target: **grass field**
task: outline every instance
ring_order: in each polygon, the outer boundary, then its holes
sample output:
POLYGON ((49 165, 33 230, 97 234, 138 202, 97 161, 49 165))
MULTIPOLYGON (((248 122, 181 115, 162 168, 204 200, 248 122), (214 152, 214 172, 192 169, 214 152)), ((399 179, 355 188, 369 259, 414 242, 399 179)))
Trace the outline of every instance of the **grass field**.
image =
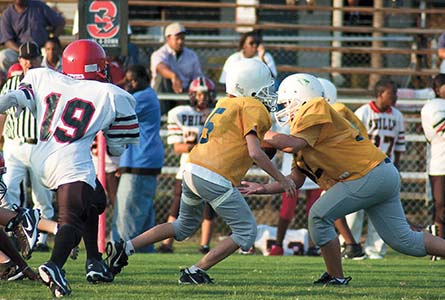
MULTIPOLYGON (((175 243, 176 254, 137 254, 130 257, 129 264, 115 279, 113 283, 93 285, 85 281, 85 254, 83 249, 77 261, 69 260, 65 266, 67 277, 73 291, 67 299, 118 299, 122 300, 139 299, 226 299, 234 300, 257 299, 309 299, 313 300, 340 299, 352 300, 357 299, 445 299, 445 261, 432 262, 427 258, 416 258, 400 255, 391 250, 384 260, 344 261, 345 275, 354 277, 349 286, 341 287, 327 287, 315 286, 311 283, 325 270, 321 257, 264 257, 260 255, 245 255, 235 254, 219 264, 208 272, 215 281, 215 285, 199 286, 178 286, 177 281, 180 268, 189 266, 198 260, 200 255, 196 254, 196 242, 175 243)), ((26 280, 15 282, 0 282, 0 299, 52 299, 50 291, 42 284, 26 280)), ((34 253, 29 265, 36 267, 50 257, 49 253, 34 253)))

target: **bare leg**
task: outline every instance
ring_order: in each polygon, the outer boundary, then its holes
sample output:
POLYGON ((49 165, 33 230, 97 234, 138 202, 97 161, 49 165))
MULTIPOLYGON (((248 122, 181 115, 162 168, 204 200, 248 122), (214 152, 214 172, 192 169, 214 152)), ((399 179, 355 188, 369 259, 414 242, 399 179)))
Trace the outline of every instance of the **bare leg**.
POLYGON ((424 241, 427 254, 436 256, 445 257, 445 240, 440 237, 431 235, 430 233, 426 232, 424 234, 424 241))
POLYGON ((55 235, 57 233, 58 227, 58 223, 54 221, 46 219, 40 219, 40 220, 37 227, 41 231, 47 232, 55 235))
MULTIPOLYGON (((169 238, 164 240, 163 239, 162 244, 169 248, 172 248, 173 246, 174 239, 173 238, 169 238)), ((170 223, 174 222, 177 218, 173 216, 169 216, 167 220, 168 223, 170 223)))
POLYGON ((132 239, 131 242, 134 248, 136 249, 147 246, 154 243, 161 241, 165 239, 174 237, 174 229, 172 223, 164 223, 159 225, 158 225, 132 239))
POLYGON ((214 224, 214 220, 210 220, 204 219, 203 220, 201 227, 201 246, 211 245, 210 244, 210 243, 213 231, 214 224))
POLYGON ((6 254, 1 251, 0 252, 0 264, 3 263, 5 263, 11 259, 6 255, 6 254))
POLYGON ((344 239, 346 244, 355 244, 357 243, 354 238, 346 221, 345 217, 344 217, 337 219, 335 222, 335 226, 339 233, 343 238, 344 239))
POLYGON ((291 221, 289 220, 284 219, 280 217, 278 222, 277 229, 276 245, 281 247, 283 246, 283 242, 286 232, 291 221))
MULTIPOLYGON (((338 238, 332 240, 325 245, 320 247, 322 254, 327 270, 327 272, 330 276, 338 278, 343 278, 343 272, 342 265, 340 248, 340 244, 338 238)), ((445 246, 443 246, 442 250, 445 250, 445 246)))
POLYGON ((230 255, 240 247, 230 238, 220 241, 216 247, 212 249, 195 264, 199 269, 207 270, 230 255))

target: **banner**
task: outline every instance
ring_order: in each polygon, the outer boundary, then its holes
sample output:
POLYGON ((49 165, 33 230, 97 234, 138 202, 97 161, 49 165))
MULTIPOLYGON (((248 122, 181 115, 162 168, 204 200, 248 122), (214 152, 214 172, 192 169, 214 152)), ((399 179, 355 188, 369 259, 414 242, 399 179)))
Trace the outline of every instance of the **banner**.
POLYGON ((128 1, 118 0, 86 0, 82 1, 79 1, 78 7, 79 11, 79 38, 84 39, 90 39, 94 40, 103 46, 109 56, 127 55, 128 49, 128 1))

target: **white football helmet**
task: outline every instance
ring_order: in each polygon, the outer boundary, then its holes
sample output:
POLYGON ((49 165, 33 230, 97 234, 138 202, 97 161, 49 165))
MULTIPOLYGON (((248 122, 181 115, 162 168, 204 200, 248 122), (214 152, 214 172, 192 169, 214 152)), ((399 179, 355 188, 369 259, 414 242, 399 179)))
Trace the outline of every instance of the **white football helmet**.
POLYGON ((256 59, 251 58, 249 59, 243 59, 239 61, 227 72, 226 87, 226 93, 239 97, 254 97, 261 101, 270 111, 274 111, 276 108, 276 103, 277 95, 274 88, 274 81, 268 67, 260 61, 256 59))
POLYGON ((286 77, 281 83, 278 90, 278 99, 277 104, 283 107, 275 113, 275 117, 278 124, 283 127, 289 123, 291 115, 293 114, 305 103, 316 97, 324 97, 324 90, 319 80, 315 77, 309 74, 302 73, 298 73, 286 77))
POLYGON ((317 79, 319 80, 324 89, 324 96, 326 99, 331 105, 337 102, 337 89, 333 83, 329 80, 322 78, 318 77, 317 79))

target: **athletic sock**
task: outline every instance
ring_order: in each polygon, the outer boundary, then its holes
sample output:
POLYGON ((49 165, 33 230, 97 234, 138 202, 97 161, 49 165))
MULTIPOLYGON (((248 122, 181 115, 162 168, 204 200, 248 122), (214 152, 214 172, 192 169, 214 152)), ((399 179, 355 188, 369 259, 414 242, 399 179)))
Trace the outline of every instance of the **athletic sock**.
POLYGON ((130 240, 126 242, 125 251, 127 255, 128 256, 132 255, 135 251, 135 249, 133 245, 130 240))

